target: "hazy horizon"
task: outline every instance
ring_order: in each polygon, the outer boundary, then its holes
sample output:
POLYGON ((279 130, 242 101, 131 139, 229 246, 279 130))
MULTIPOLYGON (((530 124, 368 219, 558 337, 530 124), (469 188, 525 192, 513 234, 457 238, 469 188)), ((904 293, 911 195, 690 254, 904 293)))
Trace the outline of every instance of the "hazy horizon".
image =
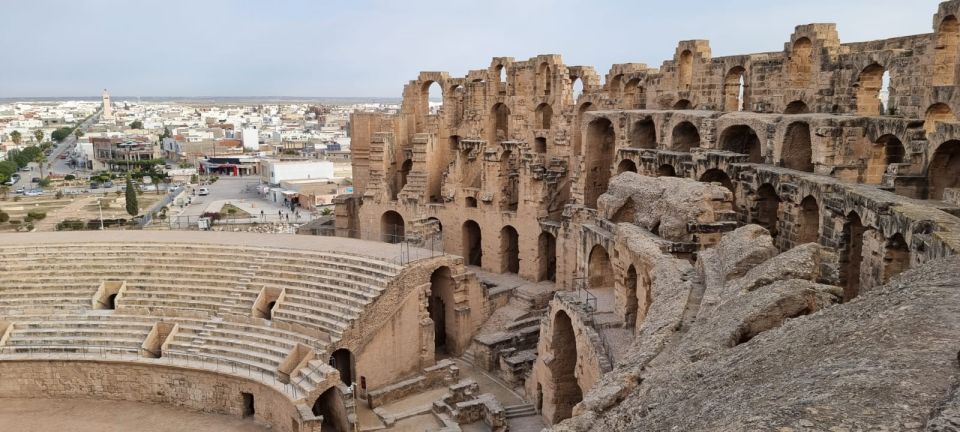
POLYGON ((448 71, 451 76, 464 76, 468 71, 488 67, 491 57, 506 56, 521 60, 547 53, 560 54, 566 64, 592 66, 602 77, 612 64, 636 62, 657 68, 673 54, 679 40, 708 39, 714 56, 780 51, 796 26, 813 22, 835 22, 843 44, 930 32, 939 0, 871 0, 784 2, 749 0, 714 2, 705 0, 659 3, 601 0, 586 5, 570 0, 489 1, 479 5, 463 1, 422 0, 418 1, 361 0, 353 2, 223 0, 189 1, 52 0, 40 2, 17 2, 6 7, 0 39, 6 65, 0 69, 0 99, 97 98, 104 87, 119 98, 151 97, 164 98, 400 98, 404 84, 423 70, 448 71))

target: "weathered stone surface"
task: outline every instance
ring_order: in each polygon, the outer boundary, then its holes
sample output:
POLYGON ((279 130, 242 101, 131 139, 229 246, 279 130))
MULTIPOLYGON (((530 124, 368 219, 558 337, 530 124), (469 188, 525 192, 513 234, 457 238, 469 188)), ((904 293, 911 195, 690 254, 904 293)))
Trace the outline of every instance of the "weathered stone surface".
POLYGON ((762 263, 749 270, 743 277, 729 282, 725 291, 728 295, 746 291, 753 291, 763 286, 768 285, 778 280, 797 279, 816 281, 820 275, 820 266, 824 254, 829 253, 821 246, 814 243, 808 243, 794 248, 762 263))
MULTIPOLYGON (((715 352, 694 363, 673 358, 643 372, 641 386, 614 408, 601 414, 592 411, 589 424, 578 418, 554 427, 559 431, 585 430, 600 431, 625 430, 703 430, 724 431, 763 430, 918 430, 929 423, 929 430, 950 430, 955 417, 955 389, 960 377, 960 369, 957 365, 960 337, 960 276, 956 272, 960 257, 939 260, 908 272, 851 302, 830 307, 813 314, 786 321, 782 326, 765 332, 736 347, 715 352)), ((763 295, 762 289, 748 295, 763 295)))

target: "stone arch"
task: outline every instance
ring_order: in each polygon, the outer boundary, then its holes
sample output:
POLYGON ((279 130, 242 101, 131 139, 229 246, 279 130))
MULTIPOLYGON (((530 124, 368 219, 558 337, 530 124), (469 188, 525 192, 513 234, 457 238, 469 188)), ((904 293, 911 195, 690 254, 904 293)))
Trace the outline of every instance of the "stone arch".
POLYGON ((763 162, 761 141, 756 133, 750 126, 744 125, 734 125, 724 129, 719 138, 719 145, 721 150, 729 151, 749 155, 749 163, 761 163, 763 162))
POLYGON ((693 108, 692 102, 686 99, 679 99, 672 107, 672 109, 677 110, 689 110, 693 108))
POLYGON ((432 80, 424 82, 421 87, 421 113, 428 115, 437 114, 441 112, 443 106, 444 94, 441 84, 432 80), (436 109, 431 109, 430 103, 433 98, 435 100, 438 92, 441 103, 436 109))
POLYGON ((795 245, 818 242, 819 238, 820 218, 819 206, 816 199, 812 195, 808 195, 801 201, 795 229, 796 237, 795 245))
POLYGON ((547 154, 547 139, 544 137, 536 137, 534 140, 534 151, 539 154, 547 154))
POLYGON ((935 200, 943 200, 944 189, 960 187, 960 140, 950 140, 938 146, 930 160, 927 171, 928 193, 928 199, 935 200))
POLYGON ((617 165, 617 174, 625 172, 632 172, 637 173, 637 167, 635 162, 629 159, 624 159, 617 165))
POLYGON ((548 103, 542 103, 538 105, 535 111, 536 124, 536 128, 541 129, 550 129, 552 121, 553 113, 553 109, 548 103))
POLYGON ((928 135, 936 131, 936 123, 940 122, 947 123, 956 123, 957 119, 950 106, 944 103, 934 103, 926 110, 924 118, 924 128, 928 135))
POLYGON ((672 141, 671 150, 676 151, 689 152, 691 148, 699 146, 701 138, 697 127, 692 123, 688 121, 684 121, 676 124, 672 131, 672 141))
POLYGON ((381 217, 381 232, 383 241, 387 243, 399 243, 404 241, 405 237, 405 225, 403 217, 395 211, 390 210, 383 213, 381 217))
POLYGON ((788 62, 788 77, 793 87, 804 87, 808 85, 810 81, 813 69, 812 65, 813 61, 813 48, 811 40, 806 37, 801 37, 794 41, 788 62))
POLYGON ((809 109, 806 103, 800 100, 796 100, 787 104, 783 114, 793 115, 791 114, 802 114, 809 113, 809 109))
POLYGON ((470 208, 474 208, 478 207, 478 203, 476 198, 474 197, 465 197, 465 201, 464 202, 466 207, 470 208))
POLYGON ((689 50, 684 50, 680 55, 678 61, 678 90, 683 91, 690 90, 693 78, 693 53, 689 50))
POLYGON ((538 272, 537 281, 542 281, 547 280, 552 281, 556 281, 556 238, 549 232, 544 231, 539 234, 538 241, 538 272))
POLYGON ((573 407, 583 399, 583 393, 576 375, 576 368, 578 356, 576 338, 570 317, 565 311, 561 310, 554 315, 553 322, 553 331, 551 337, 551 344, 553 358, 548 367, 552 378, 552 385, 547 387, 553 392, 545 392, 545 396, 551 404, 544 409, 547 419, 552 425, 571 417, 573 407))
POLYGON ((635 265, 631 264, 628 268, 624 281, 626 304, 625 325, 632 329, 636 329, 639 325, 645 321, 649 308, 652 302, 651 293, 651 283, 650 278, 646 271, 638 271, 635 265))
POLYGON ((584 91, 584 81, 581 77, 577 76, 571 76, 571 98, 572 96, 571 104, 575 105, 584 91))
POLYGON ((641 80, 638 78, 634 78, 627 82, 624 87, 622 100, 624 109, 643 109, 645 106, 645 91, 641 84, 641 80))
POLYGON ((877 63, 872 63, 864 68, 858 76, 856 87, 856 108, 858 114, 874 116, 883 114, 882 110, 883 108, 880 97, 883 84, 882 79, 884 75, 885 71, 884 67, 877 63))
POLYGON ((456 344, 457 330, 454 293, 456 286, 449 267, 442 266, 433 271, 430 278, 430 287, 428 295, 428 313, 434 325, 434 352, 436 356, 448 354, 456 354, 457 348, 456 344))
POLYGON ((596 208, 598 197, 606 191, 609 182, 611 166, 614 160, 616 135, 611 120, 604 118, 597 118, 589 123, 586 133, 587 150, 584 161, 586 173, 584 197, 584 205, 590 208, 596 208))
POLYGON ((865 173, 861 181, 868 184, 880 184, 886 171, 888 165, 892 163, 902 163, 905 155, 905 150, 901 141, 894 134, 886 134, 877 139, 873 146, 871 146, 869 158, 867 161, 865 173))
POLYGON ((800 171, 813 172, 814 168, 812 161, 812 149, 810 129, 808 123, 804 122, 796 122, 789 124, 785 133, 783 145, 781 149, 781 163, 784 167, 800 171))
POLYGON ((676 171, 673 165, 667 164, 663 164, 658 167, 657 172, 657 177, 677 177, 676 171))
POLYGON ((910 252, 908 243, 900 233, 896 233, 887 240, 884 248, 883 265, 883 278, 882 283, 886 283, 894 276, 908 269, 910 265, 910 252))
POLYGON ((542 62, 538 69, 539 80, 538 81, 538 90, 540 95, 547 96, 551 95, 552 79, 550 65, 546 62, 542 62))
POLYGON ((845 254, 841 258, 841 262, 845 263, 841 266, 841 276, 844 280, 844 290, 843 301, 846 302, 858 296, 860 288, 860 277, 863 258, 863 239, 866 229, 863 225, 860 217, 855 211, 851 211, 847 216, 843 229, 843 237, 845 241, 845 254))
POLYGON ((654 122, 651 118, 644 118, 633 123, 630 134, 630 148, 636 148, 653 149, 657 147, 657 141, 656 126, 654 122))
POLYGON ((508 72, 505 64, 498 64, 495 68, 498 85, 498 94, 503 95, 507 95, 508 79, 508 72))
POLYGON ((773 238, 776 238, 779 232, 779 213, 781 200, 775 188, 769 183, 764 183, 757 189, 755 202, 756 204, 756 210, 752 212, 753 216, 751 222, 767 229, 773 238))
POLYGON ((588 288, 593 289, 604 289, 614 287, 614 274, 613 267, 606 249, 600 244, 593 246, 590 252, 588 260, 588 288))
POLYGON ((741 66, 735 66, 728 71, 724 79, 723 93, 724 107, 724 111, 743 111, 747 105, 746 94, 745 68, 741 66))
POLYGON ((728 189, 735 198, 735 188, 729 176, 725 171, 715 168, 705 171, 700 177, 698 181, 708 183, 718 183, 722 186, 728 189))
POLYGON ((613 76, 608 84, 608 93, 613 97, 621 96, 623 73, 613 76))
POLYGON ((958 49, 960 49, 960 21, 953 15, 948 15, 940 22, 935 36, 936 40, 934 51, 934 59, 933 70, 934 74, 932 82, 933 86, 953 86, 956 82, 956 68, 958 57, 958 49))
POLYGON ((509 138, 509 118, 511 113, 509 108, 504 103, 495 103, 491 110, 491 121, 492 119, 491 137, 490 142, 494 143, 511 139, 509 138))
POLYGON ((323 416, 321 430, 333 432, 351 432, 347 411, 339 392, 335 387, 330 387, 319 396, 312 405, 312 411, 315 416, 323 416))
POLYGON ((520 260, 519 257, 519 236, 517 230, 510 225, 506 225, 501 229, 500 236, 501 273, 511 273, 515 274, 519 273, 520 260))
POLYGON ((334 351, 331 355, 328 363, 339 372, 341 381, 348 386, 352 385, 354 380, 354 371, 355 359, 351 351, 345 348, 341 348, 334 351))
POLYGON ((482 266, 482 248, 481 237, 482 233, 479 224, 472 220, 466 220, 462 227, 462 239, 463 255, 467 265, 482 266))

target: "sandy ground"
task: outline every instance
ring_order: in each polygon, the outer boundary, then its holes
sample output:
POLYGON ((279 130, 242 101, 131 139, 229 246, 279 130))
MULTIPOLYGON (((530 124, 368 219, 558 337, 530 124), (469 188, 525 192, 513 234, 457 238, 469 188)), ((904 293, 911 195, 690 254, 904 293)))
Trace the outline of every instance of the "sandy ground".
POLYGON ((104 401, 73 399, 36 399, 0 398, 0 431, 35 432, 123 432, 131 431, 148 432, 165 432, 198 431, 209 432, 265 432, 269 429, 250 420, 231 416, 201 413, 167 406, 121 401, 104 401))

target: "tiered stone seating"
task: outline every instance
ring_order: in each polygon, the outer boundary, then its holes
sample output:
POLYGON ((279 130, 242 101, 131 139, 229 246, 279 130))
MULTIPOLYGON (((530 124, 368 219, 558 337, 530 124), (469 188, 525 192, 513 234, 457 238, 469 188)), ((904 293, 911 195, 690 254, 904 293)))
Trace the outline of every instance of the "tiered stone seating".
MULTIPOLYGON (((377 298, 402 267, 385 261, 346 253, 302 251, 260 247, 225 247, 209 244, 168 244, 87 243, 83 244, 0 245, 0 318, 14 324, 0 350, 0 356, 75 355, 96 352, 106 356, 121 354, 145 362, 155 361, 193 367, 209 367, 213 364, 278 385, 281 364, 300 343, 320 353, 359 317, 365 307, 377 298), (155 323, 161 320, 179 325, 166 342, 159 359, 148 358, 141 349, 155 323), (104 281, 124 281, 125 288, 116 300, 116 310, 94 310, 93 298, 104 281), (285 292, 273 311, 272 320, 278 325, 252 317, 252 309, 263 289, 285 292)), ((301 395, 324 379, 325 359, 319 356, 289 378, 301 395)))

